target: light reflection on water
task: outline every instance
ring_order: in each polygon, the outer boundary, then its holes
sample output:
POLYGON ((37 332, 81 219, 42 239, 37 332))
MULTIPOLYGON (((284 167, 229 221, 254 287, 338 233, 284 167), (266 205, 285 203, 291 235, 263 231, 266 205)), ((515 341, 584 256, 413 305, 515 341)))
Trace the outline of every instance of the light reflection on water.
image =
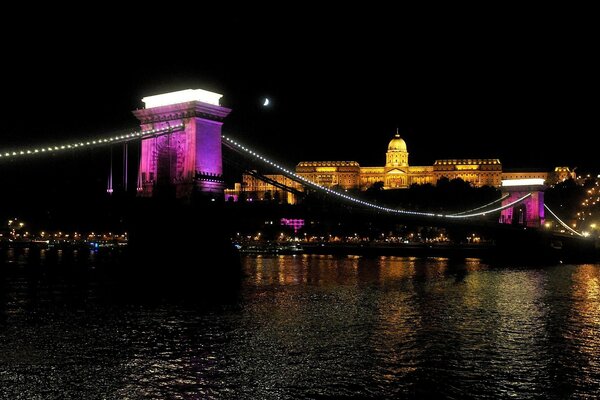
POLYGON ((594 397, 600 388, 600 264, 550 266, 545 268, 491 267, 477 259, 455 260, 445 258, 294 256, 256 256, 243 258, 244 281, 237 296, 230 302, 195 302, 184 300, 135 301, 112 296, 113 288, 102 276, 102 257, 94 253, 45 253, 34 255, 21 251, 0 254, 0 391, 7 398, 228 398, 241 399, 332 398, 422 398, 428 396, 447 398, 491 397, 537 398, 594 397))

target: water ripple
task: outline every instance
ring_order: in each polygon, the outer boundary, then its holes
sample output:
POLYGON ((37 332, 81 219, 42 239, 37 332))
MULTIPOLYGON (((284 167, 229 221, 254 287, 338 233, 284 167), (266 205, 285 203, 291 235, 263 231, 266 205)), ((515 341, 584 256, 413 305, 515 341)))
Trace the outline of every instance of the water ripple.
MULTIPOLYGON (((0 398, 21 399, 73 398, 100 399, 196 399, 461 398, 595 398, 600 387, 600 265, 564 265, 542 268, 496 268, 475 260, 422 259, 395 257, 368 259, 352 257, 248 257, 243 260, 247 278, 233 303, 200 304, 183 301, 130 302, 112 297, 110 285, 89 269, 90 259, 83 259, 84 278, 75 280, 55 264, 30 266, 24 254, 6 257, 0 277, 0 398)), ((103 271, 96 263, 93 271, 103 271)))

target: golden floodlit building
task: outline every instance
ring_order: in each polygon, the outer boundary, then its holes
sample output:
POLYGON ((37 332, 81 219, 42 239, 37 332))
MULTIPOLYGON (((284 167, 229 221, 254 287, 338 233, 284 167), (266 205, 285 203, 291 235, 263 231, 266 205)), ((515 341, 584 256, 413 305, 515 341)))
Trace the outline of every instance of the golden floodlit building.
MULTIPOLYGON (((407 188, 414 184, 436 184, 440 178, 454 179, 459 178, 477 187, 488 185, 499 187, 503 179, 544 178, 549 184, 576 176, 568 167, 556 167, 554 172, 503 172, 500 159, 448 159, 436 160, 432 166, 409 166, 409 155, 406 143, 397 132, 388 145, 386 155, 386 162, 384 166, 361 166, 357 161, 300 161, 296 167, 295 173, 324 187, 348 190, 365 190, 377 183, 381 182, 384 189, 398 189, 407 188)), ((283 175, 276 174, 264 175, 267 182, 252 174, 244 174, 241 183, 236 183, 233 189, 225 189, 225 198, 234 200, 245 199, 250 201, 263 200, 277 200, 291 204, 295 203, 294 195, 282 189, 283 186, 303 191, 302 185, 283 175)))

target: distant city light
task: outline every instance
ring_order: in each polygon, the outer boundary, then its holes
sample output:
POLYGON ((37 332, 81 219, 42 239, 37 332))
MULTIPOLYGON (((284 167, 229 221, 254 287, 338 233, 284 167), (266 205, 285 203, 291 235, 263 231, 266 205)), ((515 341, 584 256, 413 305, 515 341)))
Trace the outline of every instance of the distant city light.
POLYGON ((219 106, 219 101, 224 95, 200 89, 188 89, 179 91, 144 97, 141 101, 145 103, 145 108, 152 108, 194 101, 198 101, 219 106))
POLYGON ((544 179, 538 178, 530 178, 526 179, 518 179, 502 180, 502 187, 517 186, 522 186, 543 185, 544 183, 544 179))

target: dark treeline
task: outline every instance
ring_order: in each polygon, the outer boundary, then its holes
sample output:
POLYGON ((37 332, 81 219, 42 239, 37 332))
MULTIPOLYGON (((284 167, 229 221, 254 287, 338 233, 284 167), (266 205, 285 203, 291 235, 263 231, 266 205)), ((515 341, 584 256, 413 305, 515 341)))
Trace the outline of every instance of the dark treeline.
POLYGON ((441 178, 435 186, 431 184, 411 185, 408 189, 396 190, 383 190, 383 182, 378 182, 364 192, 363 196, 371 201, 387 206, 422 211, 447 212, 457 212, 475 208, 498 199, 501 195, 499 189, 489 186, 485 186, 477 188, 459 178, 455 179, 441 178))

